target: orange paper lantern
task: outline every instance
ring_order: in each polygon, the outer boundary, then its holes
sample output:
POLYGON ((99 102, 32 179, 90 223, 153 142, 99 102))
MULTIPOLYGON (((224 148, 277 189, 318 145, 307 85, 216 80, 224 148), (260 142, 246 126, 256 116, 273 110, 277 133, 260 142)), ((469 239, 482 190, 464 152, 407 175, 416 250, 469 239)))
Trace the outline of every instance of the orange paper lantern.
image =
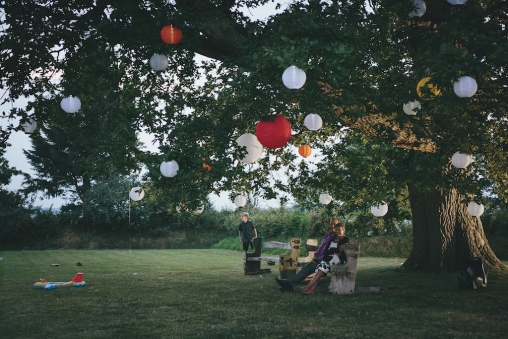
POLYGON ((299 148, 298 151, 301 156, 305 158, 311 155, 312 150, 310 146, 306 144, 302 144, 299 148))
POLYGON ((201 158, 201 159, 204 163, 203 164, 203 168, 207 170, 208 171, 210 171, 212 168, 210 165, 204 162, 205 160, 205 158, 201 158))
POLYGON ((166 25, 161 29, 160 34, 162 40, 167 44, 178 44, 182 38, 182 31, 179 29, 170 25, 166 25))

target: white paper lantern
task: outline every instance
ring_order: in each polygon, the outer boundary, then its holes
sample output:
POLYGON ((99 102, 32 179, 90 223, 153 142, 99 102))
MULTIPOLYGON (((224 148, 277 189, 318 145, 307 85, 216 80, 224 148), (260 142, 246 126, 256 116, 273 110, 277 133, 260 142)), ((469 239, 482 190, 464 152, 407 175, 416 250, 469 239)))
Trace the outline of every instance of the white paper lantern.
POLYGON ((387 204, 383 202, 383 203, 377 206, 371 206, 371 213, 376 217, 381 217, 387 214, 388 210, 388 206, 387 204))
POLYGON ((169 63, 167 56, 165 55, 158 54, 154 54, 150 59, 149 63, 152 68, 156 71, 162 71, 166 69, 168 67, 169 63))
POLYGON ((176 176, 179 169, 178 163, 175 161, 173 160, 169 162, 162 162, 160 166, 160 170, 162 175, 166 177, 172 177, 176 176))
POLYGON ((461 5, 467 2, 467 0, 447 0, 450 4, 455 5, 461 5))
POLYGON ((284 72, 282 76, 282 79, 285 86, 290 89, 299 89, 304 86, 306 79, 306 73, 295 66, 289 66, 284 72))
POLYGON ((454 91, 457 96, 462 98, 465 97, 470 97, 474 95, 476 93, 477 89, 477 85, 476 80, 468 76, 463 76, 458 79, 458 81, 454 83, 454 91))
POLYGON ((71 96, 68 97, 61 100, 61 108, 67 113, 76 113, 81 107, 81 103, 79 99, 79 98, 71 96))
POLYGON ((37 123, 35 119, 31 118, 29 118, 29 120, 21 125, 24 130, 25 135, 26 134, 30 134, 34 132, 37 126, 37 123))
POLYGON ((203 203, 193 212, 196 216, 197 215, 201 214, 204 210, 204 205, 203 203))
POLYGON ((237 138, 236 143, 241 147, 246 147, 247 153, 242 160, 241 158, 239 162, 248 163, 252 163, 256 161, 260 158, 263 148, 262 144, 260 143, 255 135, 250 133, 246 133, 237 138))
POLYGON ((468 154, 464 154, 457 152, 455 153, 454 153, 451 159, 452 165, 458 168, 465 168, 471 163, 472 157, 472 156, 468 154))
POLYGON ((246 199, 243 195, 237 195, 234 200, 234 204, 238 207, 242 207, 246 205, 247 200, 246 199))
POLYGON ((332 200, 332 197, 327 193, 321 193, 319 197, 319 201, 320 203, 325 205, 329 204, 332 200))
POLYGON ((129 195, 130 199, 132 199, 133 201, 137 201, 142 200, 145 194, 144 190, 140 187, 134 187, 130 190, 129 195))
POLYGON ((416 100, 416 101, 409 102, 403 105, 403 111, 408 115, 416 115, 417 113, 416 109, 420 109, 421 107, 421 106, 420 102, 416 100))
POLYGON ((409 14, 410 17, 421 17, 426 11, 426 5, 424 1, 422 0, 413 0, 414 6, 416 7, 414 11, 410 13, 409 14))
POLYGON ((310 130, 315 131, 321 128, 323 124, 322 118, 317 114, 309 114, 305 117, 304 121, 304 125, 310 130))
POLYGON ((484 205, 482 204, 478 204, 474 202, 470 202, 468 205, 467 209, 469 214, 474 217, 479 217, 483 214, 484 210, 484 205))

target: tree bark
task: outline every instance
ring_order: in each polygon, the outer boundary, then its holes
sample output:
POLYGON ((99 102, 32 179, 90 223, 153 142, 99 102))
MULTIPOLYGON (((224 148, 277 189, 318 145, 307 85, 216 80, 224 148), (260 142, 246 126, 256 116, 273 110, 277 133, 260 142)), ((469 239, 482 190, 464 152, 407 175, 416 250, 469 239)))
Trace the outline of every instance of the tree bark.
POLYGON ((412 211, 413 229, 413 249, 409 257, 402 265, 402 269, 411 270, 442 271, 456 270, 460 259, 466 257, 479 257, 491 268, 504 266, 492 251, 486 238, 480 218, 470 216, 467 210, 467 205, 462 202, 465 197, 460 195, 457 191, 446 192, 435 189, 427 191, 420 191, 413 184, 408 184, 409 196, 412 211))

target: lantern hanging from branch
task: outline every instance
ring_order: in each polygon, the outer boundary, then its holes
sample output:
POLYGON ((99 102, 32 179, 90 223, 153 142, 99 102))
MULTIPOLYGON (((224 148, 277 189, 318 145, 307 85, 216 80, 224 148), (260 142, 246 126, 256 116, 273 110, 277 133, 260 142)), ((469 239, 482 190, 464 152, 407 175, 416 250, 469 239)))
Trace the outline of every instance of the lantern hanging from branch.
POLYGON ((454 91, 457 96, 462 98, 467 97, 471 97, 476 93, 477 89, 477 85, 476 80, 468 76, 464 76, 459 78, 457 82, 454 83, 454 91))
POLYGON ((260 158, 263 148, 262 144, 260 143, 255 135, 250 133, 246 133, 237 138, 236 143, 241 147, 246 147, 247 154, 245 154, 243 159, 240 159, 240 162, 247 163, 252 163, 256 161, 260 158))
POLYGON ((256 136, 259 142, 265 147, 272 149, 280 148, 285 146, 291 137, 291 126, 288 120, 280 115, 276 115, 273 121, 259 121, 256 127, 256 136))
POLYGON ((455 152, 457 153, 454 153, 451 159, 452 165, 456 167, 457 168, 463 169, 467 167, 471 162, 472 158, 472 156, 468 154, 463 154, 459 152, 455 152))
POLYGON ((376 217, 381 217, 387 214, 388 210, 388 206, 387 204, 383 202, 383 203, 377 206, 371 206, 371 213, 376 217))
POLYGON ((162 40, 167 44, 178 44, 182 38, 182 31, 179 29, 171 25, 166 25, 161 29, 160 34, 162 40))
POLYGON ((29 118, 27 122, 26 122, 21 125, 23 129, 25 134, 32 134, 35 130, 37 126, 37 123, 35 119, 31 118, 29 118))
POLYGON ((428 82, 432 79, 429 77, 425 77, 419 81, 416 88, 418 96, 423 98, 427 100, 432 99, 440 94, 440 90, 436 86, 428 82), (424 88, 428 88, 430 90, 430 94, 422 92, 423 87, 424 88))
POLYGON ((424 1, 422 0, 413 0, 414 6, 415 6, 415 10, 414 11, 409 13, 409 16, 412 17, 421 17, 426 11, 426 5, 424 1))
POLYGON ((197 215, 201 214, 204 210, 204 205, 202 202, 201 204, 197 209, 192 212, 196 215, 197 215))
POLYGON ((309 114, 305 117, 304 121, 304 125, 310 130, 315 131, 321 128, 323 123, 322 118, 317 114, 309 114))
POLYGON ((140 187, 134 187, 130 190, 129 195, 130 199, 131 199, 134 201, 139 201, 143 198, 145 194, 144 190, 140 187))
POLYGON ((79 98, 71 96, 68 97, 61 100, 61 108, 67 113, 76 113, 81 107, 81 103, 79 99, 79 98))
POLYGON ((168 59, 166 55, 158 54, 154 54, 150 59, 149 63, 150 63, 151 68, 155 70, 156 71, 162 71, 166 69, 168 67, 169 63, 168 59))
POLYGON ((482 204, 477 204, 477 203, 473 201, 469 203, 467 209, 469 214, 474 217, 479 217, 483 214, 484 210, 484 205, 482 204))
POLYGON ((332 197, 327 193, 321 193, 319 197, 319 202, 322 204, 327 205, 332 201, 332 197))
POLYGON ((299 89, 304 86, 306 79, 306 75, 304 71, 295 66, 290 66, 283 72, 282 79, 285 86, 290 89, 299 89))
POLYGON ((213 168, 210 165, 205 162, 205 158, 201 158, 202 162, 203 160, 203 165, 202 165, 205 170, 209 171, 213 168))
POLYGON ((416 101, 409 102, 403 105, 403 111, 408 115, 416 115, 418 110, 421 108, 421 105, 419 101, 415 100, 416 101))
POLYGON ((312 152, 312 150, 310 146, 306 144, 302 144, 299 148, 298 151, 301 156, 305 158, 307 158, 312 152))
POLYGON ((175 161, 173 160, 169 162, 162 162, 160 166, 160 170, 162 175, 166 177, 172 177, 176 176, 179 169, 178 163, 175 161))
POLYGON ((247 202, 246 198, 242 195, 237 195, 234 200, 234 204, 239 208, 245 206, 247 202))

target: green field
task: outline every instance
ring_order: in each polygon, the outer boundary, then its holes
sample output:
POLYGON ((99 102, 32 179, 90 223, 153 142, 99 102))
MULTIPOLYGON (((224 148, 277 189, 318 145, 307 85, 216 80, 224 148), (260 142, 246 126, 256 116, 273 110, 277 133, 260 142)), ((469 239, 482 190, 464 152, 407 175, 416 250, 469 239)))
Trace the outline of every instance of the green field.
POLYGON ((278 275, 277 266, 271 266, 272 274, 244 276, 241 252, 225 250, 201 250, 63 250, 0 252, 0 334, 1 338, 268 338, 503 338, 508 332, 508 272, 490 272, 487 289, 473 291, 459 290, 455 272, 437 274, 433 273, 401 273, 394 270, 404 259, 361 257, 358 265, 357 286, 381 286, 381 293, 341 295, 327 294, 327 281, 322 282, 313 296, 304 296, 299 291, 281 293, 273 278, 278 275), (79 271, 84 272, 85 287, 51 290, 35 289, 31 286, 41 278, 51 281, 69 281, 79 271), (75 266, 77 262, 84 263, 82 267, 75 266))

